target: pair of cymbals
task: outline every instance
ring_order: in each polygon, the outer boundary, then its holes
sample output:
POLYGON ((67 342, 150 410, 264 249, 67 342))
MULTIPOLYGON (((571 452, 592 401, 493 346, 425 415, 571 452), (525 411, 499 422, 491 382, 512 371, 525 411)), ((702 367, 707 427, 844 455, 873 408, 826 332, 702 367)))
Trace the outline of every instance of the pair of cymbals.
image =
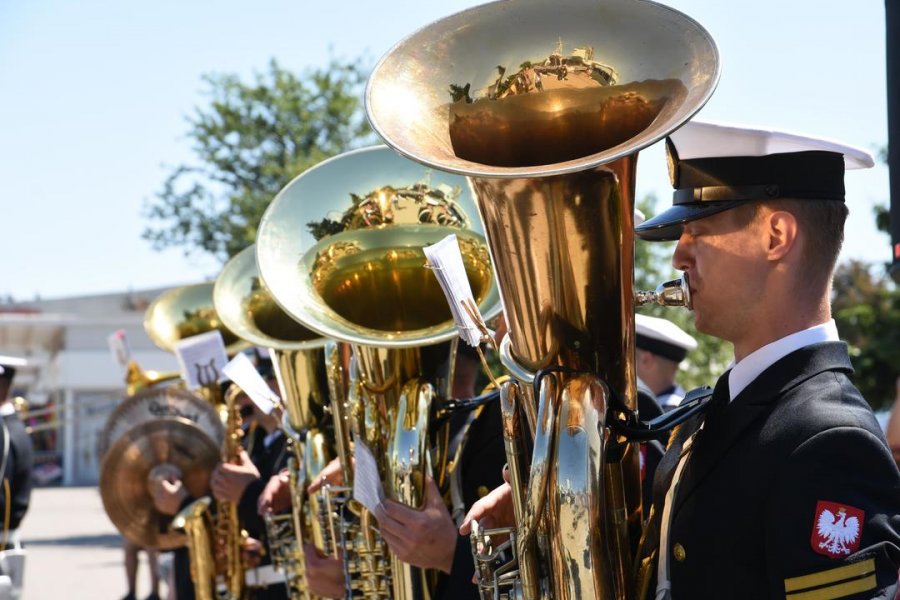
POLYGON ((220 448, 224 435, 224 428, 214 407, 204 400, 186 391, 171 387, 144 391, 126 400, 112 412, 100 440, 105 453, 100 480, 100 492, 107 515, 120 532, 132 542, 145 547, 169 549, 185 545, 185 535, 170 531, 171 516, 160 513, 153 504, 152 489, 159 479, 179 479, 189 495, 195 498, 208 494, 210 474, 220 460, 220 448))

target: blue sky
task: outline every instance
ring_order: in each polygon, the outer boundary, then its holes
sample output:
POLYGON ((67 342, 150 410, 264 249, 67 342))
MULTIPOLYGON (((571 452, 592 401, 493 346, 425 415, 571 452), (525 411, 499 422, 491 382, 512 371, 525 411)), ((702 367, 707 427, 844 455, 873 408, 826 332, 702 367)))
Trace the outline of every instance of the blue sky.
MULTIPOLYGON (((252 3, 224 0, 134 2, 38 0, 3 0, 0 5, 0 251, 6 262, 0 293, 22 299, 119 291, 199 281, 216 275, 219 265, 201 256, 185 258, 179 250, 156 252, 139 236, 145 224, 141 207, 154 196, 172 166, 192 159, 185 116, 205 102, 201 75, 208 73, 235 73, 248 78, 273 58, 294 71, 326 64, 330 56, 355 58, 370 65, 398 40, 431 21, 480 2, 456 1, 412 1, 316 3, 261 0, 252 3)), ((887 144, 883 1, 863 0, 851 4, 829 0, 669 0, 667 4, 694 17, 710 31, 718 43, 724 64, 720 87, 701 115, 703 119, 777 127, 824 136, 874 150, 887 144)), ((888 198, 887 168, 881 165, 867 172, 851 172, 846 179, 851 215, 843 257, 879 261, 889 260, 889 241, 874 230, 871 206, 888 198)), ((658 146, 644 151, 639 162, 638 195, 653 192, 667 200, 669 191, 662 151, 658 146)))

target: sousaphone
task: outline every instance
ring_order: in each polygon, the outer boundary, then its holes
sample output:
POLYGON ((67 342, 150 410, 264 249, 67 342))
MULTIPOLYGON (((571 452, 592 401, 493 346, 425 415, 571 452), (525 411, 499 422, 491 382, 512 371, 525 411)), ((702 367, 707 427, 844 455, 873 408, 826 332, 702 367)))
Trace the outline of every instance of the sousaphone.
MULTIPOLYGON (((429 25, 397 44, 375 67, 367 85, 366 106, 371 126, 398 152, 435 169, 467 176, 475 195, 500 286, 508 329, 504 363, 518 378, 501 393, 516 517, 513 533, 517 560, 494 572, 490 535, 477 539, 483 595, 509 594, 509 598, 635 598, 631 561, 640 532, 640 483, 637 450, 611 426, 635 415, 636 393, 634 362, 633 213, 637 152, 661 139, 692 117, 712 95, 719 76, 719 53, 710 35, 697 22, 670 8, 644 0, 506 0, 470 9, 429 25), (519 455, 527 437, 534 437, 531 465, 519 455)), ((645 298, 683 304, 689 301, 682 285, 645 298)))
MULTIPOLYGON (((437 279, 427 267, 423 248, 456 233, 475 300, 486 319, 498 315, 500 303, 485 240, 469 190, 461 177, 422 167, 381 146, 344 153, 304 172, 278 194, 261 220, 257 241, 257 257, 260 274, 276 301, 295 319, 324 336, 352 345, 360 400, 350 411, 349 423, 358 444, 365 443, 379 462, 379 470, 389 497, 411 506, 422 505, 425 475, 432 473, 440 486, 446 473, 446 444, 434 443, 444 436, 429 434, 432 413, 448 398, 458 333, 437 279)), ((391 590, 382 590, 386 578, 375 560, 363 560, 351 578, 366 597, 392 596, 395 600, 427 598, 431 577, 391 557, 391 590)), ((370 539, 359 543, 368 547, 353 555, 374 556, 370 539)))

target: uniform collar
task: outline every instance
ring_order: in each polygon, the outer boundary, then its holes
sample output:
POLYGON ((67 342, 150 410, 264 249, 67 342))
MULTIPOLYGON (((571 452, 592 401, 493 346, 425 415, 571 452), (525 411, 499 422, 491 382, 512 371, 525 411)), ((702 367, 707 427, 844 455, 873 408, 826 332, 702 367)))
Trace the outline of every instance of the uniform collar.
POLYGON ((733 400, 764 371, 782 358, 795 351, 810 345, 820 343, 838 341, 839 339, 835 321, 832 319, 825 323, 785 336, 758 349, 733 366, 729 379, 729 385, 730 399, 733 400))
POLYGON ((5 417, 13 415, 16 413, 15 405, 12 402, 8 401, 0 404, 0 417, 5 417))

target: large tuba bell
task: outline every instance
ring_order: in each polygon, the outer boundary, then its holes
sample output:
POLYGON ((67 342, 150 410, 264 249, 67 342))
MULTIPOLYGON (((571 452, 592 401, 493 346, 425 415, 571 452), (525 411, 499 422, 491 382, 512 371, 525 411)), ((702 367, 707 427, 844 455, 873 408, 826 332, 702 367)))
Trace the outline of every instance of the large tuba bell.
MULTIPOLYGON (((366 106, 372 127, 398 152, 435 168, 468 176, 476 198, 500 284, 509 332, 504 361, 519 381, 505 385, 502 400, 516 522, 512 532, 517 561, 493 573, 490 535, 479 537, 477 556, 485 597, 535 598, 635 598, 631 564, 640 530, 640 484, 637 452, 611 425, 635 410, 633 248, 633 199, 637 151, 665 137, 691 117, 710 98, 719 77, 718 51, 711 37, 699 24, 675 10, 644 0, 508 0, 470 9, 425 27, 398 44, 376 66, 367 85, 366 106), (523 432, 534 437, 531 465, 523 458, 523 432)), ((650 294, 642 298, 672 303, 670 298, 650 294)), ((671 291, 685 300, 682 287, 671 291)))
MULTIPOLYGON (((325 336, 353 345, 359 398, 348 419, 358 447, 363 442, 380 462, 379 471, 389 497, 411 506, 422 506, 425 476, 432 473, 440 486, 447 448, 433 442, 442 436, 429 434, 432 413, 449 394, 457 332, 439 284, 427 267, 423 248, 454 232, 458 237, 475 298, 487 318, 499 312, 499 299, 482 231, 475 217, 475 208, 461 177, 430 171, 381 147, 345 153, 306 171, 280 192, 268 209, 259 227, 257 250, 260 273, 275 298, 291 316, 325 336)), ((348 569, 362 589, 350 591, 368 597, 384 597, 390 590, 380 590, 386 574, 374 572, 372 532, 362 527, 361 540, 348 542, 353 549, 348 569)), ((391 597, 400 600, 430 597, 430 575, 391 557, 391 597)), ((368 521, 364 510, 360 521, 368 521)))
POLYGON ((318 550, 324 553, 330 547, 329 528, 317 497, 306 494, 306 488, 332 458, 334 444, 330 434, 325 432, 331 417, 325 418, 329 399, 324 348, 327 342, 325 338, 301 325, 285 313, 275 302, 259 276, 254 245, 232 258, 225 266, 216 281, 214 291, 215 308, 223 323, 240 338, 253 344, 269 348, 286 411, 283 427, 291 443, 293 455, 289 462, 290 476, 292 483, 292 512, 287 515, 268 515, 266 520, 273 563, 284 570, 291 599, 310 599, 305 579, 304 539, 309 539, 318 550))

